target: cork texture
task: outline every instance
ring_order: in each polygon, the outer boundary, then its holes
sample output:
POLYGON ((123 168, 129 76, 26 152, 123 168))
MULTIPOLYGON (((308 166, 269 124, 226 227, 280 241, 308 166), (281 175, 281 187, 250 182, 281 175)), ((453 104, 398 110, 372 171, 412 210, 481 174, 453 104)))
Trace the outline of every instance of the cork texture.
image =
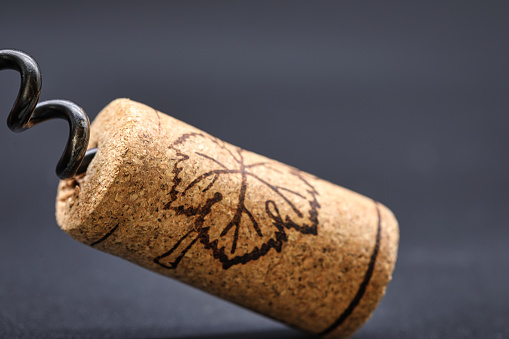
POLYGON ((98 147, 98 152, 84 176, 73 180, 60 181, 56 206, 57 221, 61 228, 76 240, 125 259, 151 270, 181 281, 307 332, 329 338, 349 337, 368 319, 382 297, 395 265, 399 237, 398 224, 391 211, 381 204, 363 196, 281 163, 239 148, 142 104, 119 98, 106 107, 92 123, 90 147, 98 147))

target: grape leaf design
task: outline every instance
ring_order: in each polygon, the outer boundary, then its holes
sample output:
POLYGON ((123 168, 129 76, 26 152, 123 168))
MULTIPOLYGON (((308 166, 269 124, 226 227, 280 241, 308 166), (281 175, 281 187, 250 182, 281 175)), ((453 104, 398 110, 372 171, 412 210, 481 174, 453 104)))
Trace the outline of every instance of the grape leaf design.
POLYGON ((180 237, 171 249, 155 258, 154 262, 168 269, 175 269, 191 248, 199 243, 212 252, 213 257, 221 262, 224 269, 258 259, 272 251, 281 252, 284 244, 288 239, 287 231, 291 229, 306 234, 313 235, 317 234, 319 204, 317 200, 318 193, 306 177, 308 175, 294 168, 266 159, 260 162, 246 163, 244 156, 245 151, 203 133, 188 133, 181 136, 169 146, 176 153, 176 161, 173 170, 174 177, 164 209, 173 211, 177 217, 188 218, 192 225, 191 229, 180 237), (292 187, 284 187, 283 184, 288 177, 292 177, 292 187))

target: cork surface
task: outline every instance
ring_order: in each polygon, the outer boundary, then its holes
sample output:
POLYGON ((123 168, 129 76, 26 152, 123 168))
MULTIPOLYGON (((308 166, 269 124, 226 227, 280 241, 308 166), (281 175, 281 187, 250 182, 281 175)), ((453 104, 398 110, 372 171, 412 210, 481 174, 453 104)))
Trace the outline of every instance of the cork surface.
POLYGON ((206 133, 144 105, 125 99, 118 99, 106 107, 92 123, 90 147, 98 147, 98 151, 85 176, 75 180, 62 181, 59 186, 56 208, 57 220, 62 229, 78 241, 128 260, 154 271, 179 280, 307 332, 330 338, 348 337, 367 320, 383 295, 395 265, 399 235, 397 222, 392 213, 383 205, 363 196, 278 162, 228 144, 206 133))

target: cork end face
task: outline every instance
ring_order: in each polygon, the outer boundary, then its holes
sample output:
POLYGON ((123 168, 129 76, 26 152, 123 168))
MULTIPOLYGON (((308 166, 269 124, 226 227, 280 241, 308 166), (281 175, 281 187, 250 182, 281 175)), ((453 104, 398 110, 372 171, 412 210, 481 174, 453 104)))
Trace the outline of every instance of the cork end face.
POLYGON ((59 184, 56 202, 56 217, 58 225, 66 232, 78 241, 86 243, 92 242, 95 236, 92 232, 84 232, 83 224, 89 222, 103 201, 119 174, 122 163, 123 155, 129 150, 129 137, 134 133, 140 121, 136 113, 141 105, 128 99, 116 99, 101 111, 91 125, 91 133, 89 145, 89 149, 97 147, 98 151, 88 168, 86 173, 73 179, 63 180, 59 184))

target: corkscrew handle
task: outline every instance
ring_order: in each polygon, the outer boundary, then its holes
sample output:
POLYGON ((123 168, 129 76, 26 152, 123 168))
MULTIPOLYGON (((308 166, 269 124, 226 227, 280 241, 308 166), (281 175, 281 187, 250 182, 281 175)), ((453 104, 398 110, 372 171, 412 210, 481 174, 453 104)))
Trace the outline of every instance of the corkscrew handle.
POLYGON ((31 56, 22 51, 10 49, 0 50, 0 70, 9 69, 18 71, 21 76, 21 83, 19 92, 7 120, 8 127, 15 132, 21 132, 47 120, 58 118, 68 120, 70 132, 66 147, 56 167, 56 174, 61 179, 68 179, 85 172, 97 149, 87 151, 90 125, 89 118, 83 109, 71 101, 63 100, 51 100, 38 103, 42 82, 41 72, 37 63, 31 56))

